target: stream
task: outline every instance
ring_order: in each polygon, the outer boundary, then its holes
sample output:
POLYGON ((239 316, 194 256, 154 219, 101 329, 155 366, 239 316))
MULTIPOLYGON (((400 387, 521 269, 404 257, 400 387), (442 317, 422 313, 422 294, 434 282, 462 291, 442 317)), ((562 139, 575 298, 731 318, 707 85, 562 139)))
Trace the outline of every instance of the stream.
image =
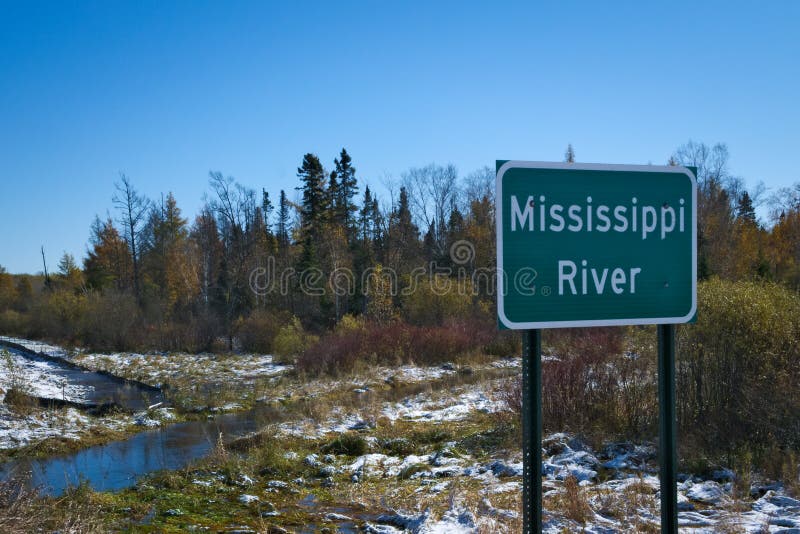
POLYGON ((0 464, 0 480, 15 476, 22 476, 29 488, 38 488, 41 494, 57 496, 69 487, 85 482, 97 491, 110 491, 122 489, 133 485, 138 477, 144 474, 164 469, 172 470, 184 467, 190 463, 207 455, 215 446, 221 433, 226 440, 252 432, 278 417, 269 407, 263 406, 246 412, 219 415, 209 420, 177 423, 156 429, 140 432, 127 439, 85 449, 69 455, 40 459, 22 459, 0 464))
MULTIPOLYGON (((23 365, 18 365, 33 376, 37 374, 46 375, 51 382, 56 382, 68 386, 77 386, 82 389, 81 400, 74 404, 95 405, 112 404, 124 410, 133 412, 145 410, 150 406, 163 402, 164 398, 160 389, 105 373, 87 370, 60 358, 34 352, 18 344, 0 338, 0 348, 17 357, 23 365)), ((57 391, 47 397, 57 401, 62 400, 62 394, 57 391)))
MULTIPOLYGON (((126 439, 84 449, 72 454, 36 459, 24 458, 0 464, 0 481, 15 477, 21 477, 30 489, 36 488, 44 495, 58 496, 68 488, 84 482, 96 490, 118 490, 133 485, 140 475, 163 469, 179 469, 208 454, 217 443, 221 434, 226 441, 254 431, 278 417, 270 406, 259 406, 246 412, 218 415, 207 420, 176 423, 138 433, 126 439)), ((146 410, 150 406, 165 402, 160 389, 105 373, 89 371, 62 359, 35 352, 7 339, 0 339, 0 347, 22 360, 24 365, 46 373, 51 378, 67 387, 77 386, 82 388, 82 400, 78 405, 91 406, 112 403, 122 409, 133 412, 146 410)), ((53 398, 58 401, 59 394, 55 394, 53 398)))
MULTIPOLYGON (((255 432, 269 424, 285 420, 287 413, 273 405, 260 404, 248 411, 211 416, 207 419, 170 424, 154 429, 143 431, 123 440, 90 447, 71 454, 36 459, 22 458, 0 464, 0 481, 15 477, 21 478, 29 489, 36 489, 43 495, 59 496, 69 487, 84 483, 99 491, 114 491, 134 485, 138 477, 155 471, 180 469, 208 455, 213 449, 222 435, 224 442, 255 432)), ((93 387, 85 396, 87 401, 97 404, 111 401, 126 410, 139 411, 164 400, 160 390, 103 373, 87 371, 58 358, 43 358, 35 353, 10 346, 4 340, 0 340, 0 345, 33 361, 44 359, 48 362, 48 370, 71 384, 93 387)), ((412 383, 383 392, 371 392, 364 396, 363 403, 374 394, 382 401, 394 401, 427 390, 430 386, 425 383, 412 383)), ((443 387, 451 381, 477 381, 477 374, 472 376, 444 378, 443 387)))
MULTIPOLYGON (((179 469, 207 455, 217 443, 221 434, 225 441, 253 432, 280 417, 274 407, 261 405, 241 413, 221 414, 205 420, 176 423, 138 433, 126 439, 84 449, 72 454, 35 459, 23 458, 0 464, 0 481, 15 477, 22 478, 29 489, 38 489, 42 495, 58 496, 68 488, 84 482, 99 491, 114 491, 133 485, 138 477, 155 471, 179 469)), ((165 402, 160 389, 104 373, 88 371, 62 359, 33 351, 6 339, 0 339, 0 347, 18 358, 20 366, 42 373, 65 387, 76 386, 82 390, 80 406, 93 406, 111 403, 122 409, 133 412, 146 410, 150 406, 165 402)), ((53 399, 58 402, 60 394, 53 391, 53 399)))

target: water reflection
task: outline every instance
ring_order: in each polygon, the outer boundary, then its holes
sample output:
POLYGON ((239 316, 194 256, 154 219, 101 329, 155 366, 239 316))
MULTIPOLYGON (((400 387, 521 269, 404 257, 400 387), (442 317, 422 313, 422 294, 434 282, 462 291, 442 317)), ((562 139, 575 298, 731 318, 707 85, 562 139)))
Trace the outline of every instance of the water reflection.
POLYGON ((30 488, 40 488, 44 494, 59 495, 68 487, 86 480, 95 490, 118 490, 133 485, 138 476, 163 469, 179 469, 208 454, 216 444, 221 433, 225 439, 246 434, 277 418, 277 414, 266 407, 237 414, 227 414, 218 416, 212 420, 177 423, 160 429, 144 431, 125 440, 88 448, 68 456, 34 460, 19 460, 0 466, 0 478, 22 476, 30 488))

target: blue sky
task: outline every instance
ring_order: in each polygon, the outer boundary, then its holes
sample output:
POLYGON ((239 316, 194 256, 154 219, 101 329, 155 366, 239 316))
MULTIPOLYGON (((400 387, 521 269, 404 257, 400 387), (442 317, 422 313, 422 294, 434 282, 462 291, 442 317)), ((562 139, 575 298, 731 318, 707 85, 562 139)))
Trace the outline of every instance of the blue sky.
POLYGON ((316 152, 328 167, 343 145, 351 153, 360 179, 381 190, 382 179, 428 163, 455 163, 462 175, 500 159, 561 160, 567 143, 573 143, 579 162, 664 163, 675 148, 691 139, 729 144, 732 170, 752 185, 763 180, 770 189, 800 181, 796 155, 800 142, 800 37, 800 2, 622 2, 522 2, 518 3, 422 2, 12 2, 0 1, 0 263, 13 273, 41 271, 39 247, 44 244, 51 267, 65 250, 83 258, 92 218, 110 212, 115 179, 124 171, 141 191, 153 198, 172 190, 186 215, 193 215, 202 204, 209 170, 218 170, 249 186, 274 193, 297 186, 295 172, 305 152, 316 152))

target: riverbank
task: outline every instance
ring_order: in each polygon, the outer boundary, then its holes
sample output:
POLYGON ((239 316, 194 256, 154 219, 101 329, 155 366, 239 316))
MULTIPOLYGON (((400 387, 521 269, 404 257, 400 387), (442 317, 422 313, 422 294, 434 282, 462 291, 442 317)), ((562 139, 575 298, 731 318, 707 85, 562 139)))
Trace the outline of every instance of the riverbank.
POLYGON ((175 420, 177 414, 164 406, 160 389, 106 373, 93 372, 69 360, 68 353, 59 347, 10 338, 0 338, 0 461, 17 458, 38 458, 71 453, 84 448, 125 438, 153 424, 175 420))
MULTIPOLYGON (((323 531, 395 533, 470 532, 519 532, 520 527, 521 462, 515 392, 511 380, 519 374, 520 358, 475 357, 471 362, 428 367, 377 367, 371 372, 336 378, 300 378, 287 369, 276 375, 255 372, 237 382, 229 377, 244 375, 225 367, 236 358, 224 357, 197 367, 192 376, 212 379, 215 366, 244 405, 227 414, 215 413, 207 406, 189 422, 134 436, 136 441, 118 442, 137 459, 99 449, 84 458, 113 458, 113 466, 100 467, 80 488, 67 489, 63 496, 38 498, 33 506, 52 506, 52 518, 67 517, 67 507, 97 509, 96 530, 179 532, 203 530, 226 532, 304 532, 323 531), (201 442, 181 451, 174 450, 173 428, 183 435, 202 421, 205 426, 195 433, 201 442), (153 464, 140 461, 141 454, 178 460, 163 464, 163 471, 147 473, 153 464), (123 481, 111 491, 92 490, 93 478, 115 485, 112 475, 123 481), (257 394, 258 383, 269 385, 257 394)), ((552 434, 545 439, 543 468, 546 532, 658 532, 659 511, 656 450, 652 442, 592 442, 570 434, 552 434)), ((681 475, 679 490, 680 522, 684 532, 775 532, 800 527, 800 505, 795 484, 768 480, 743 470, 739 475, 719 464, 705 470, 681 475)), ((166 355, 91 357, 98 367, 137 370, 143 378, 179 373, 178 364, 165 365, 166 355)), ((57 466, 79 469, 62 457, 57 466)), ((267 369, 264 358, 251 368, 267 369)), ((47 529, 59 528, 56 523, 41 522, 47 529)))
MULTIPOLYGON (((93 508, 101 519, 96 531, 171 532, 204 531, 227 532, 309 532, 436 533, 520 532, 521 526, 519 514, 522 463, 519 451, 514 450, 515 430, 498 419, 499 414, 460 399, 421 410, 429 417, 378 421, 375 427, 349 424, 357 429, 313 438, 290 435, 275 424, 252 436, 226 444, 220 440, 207 457, 181 469, 169 470, 144 477, 133 487, 117 492, 95 492, 86 486, 68 491, 66 496, 38 501, 54 507, 53 517, 63 517, 65 508, 93 508), (447 421, 442 408, 461 415, 447 421)), ((658 483, 653 444, 609 443, 597 448, 570 434, 553 434, 544 439, 545 532, 658 532, 658 483)), ((679 487, 679 518, 682 532, 788 532, 800 526, 800 503, 781 485, 737 479, 730 471, 721 469, 705 477, 682 475, 679 487)), ((421 399, 401 404, 424 404, 421 399)))

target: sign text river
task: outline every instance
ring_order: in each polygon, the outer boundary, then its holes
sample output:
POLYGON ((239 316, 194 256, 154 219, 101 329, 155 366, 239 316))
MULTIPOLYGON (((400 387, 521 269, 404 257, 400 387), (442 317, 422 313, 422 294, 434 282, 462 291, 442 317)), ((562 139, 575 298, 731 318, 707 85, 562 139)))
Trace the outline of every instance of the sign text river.
POLYGON ((696 303, 696 189, 694 173, 683 167, 510 162, 498 162, 497 180, 498 300, 498 316, 503 327, 520 329, 631 324, 656 324, 687 322, 694 316, 696 303))

